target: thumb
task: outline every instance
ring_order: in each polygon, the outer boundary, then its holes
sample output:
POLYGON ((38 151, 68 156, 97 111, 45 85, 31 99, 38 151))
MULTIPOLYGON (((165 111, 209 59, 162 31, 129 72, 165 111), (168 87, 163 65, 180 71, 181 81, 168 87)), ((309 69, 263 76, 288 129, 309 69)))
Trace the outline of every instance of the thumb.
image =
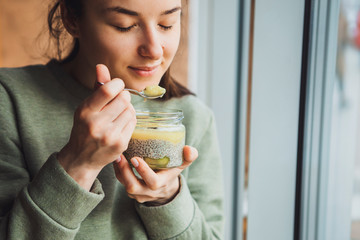
POLYGON ((96 88, 107 82, 111 81, 111 78, 109 70, 106 65, 102 64, 97 64, 96 67, 96 77, 95 88, 96 88))
POLYGON ((189 165, 198 158, 198 152, 196 148, 186 145, 185 147, 184 145, 183 151, 184 161, 183 165, 185 165, 187 167, 189 165))

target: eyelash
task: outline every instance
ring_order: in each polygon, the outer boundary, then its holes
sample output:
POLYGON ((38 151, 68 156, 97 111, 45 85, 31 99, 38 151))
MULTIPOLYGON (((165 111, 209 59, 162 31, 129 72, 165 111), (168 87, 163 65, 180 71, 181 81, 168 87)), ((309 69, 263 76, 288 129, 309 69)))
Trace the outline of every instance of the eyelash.
POLYGON ((120 31, 121 32, 128 32, 137 25, 132 25, 132 26, 125 28, 116 26, 116 29, 120 31))
MULTIPOLYGON (((116 26, 116 29, 120 31, 121 32, 128 32, 137 25, 133 25, 129 27, 127 27, 125 28, 116 26)), ((160 25, 157 25, 165 31, 172 29, 173 26, 172 25, 168 26, 158 24, 160 25)))
POLYGON ((173 26, 171 25, 169 26, 159 25, 162 29, 166 31, 172 29, 173 26))

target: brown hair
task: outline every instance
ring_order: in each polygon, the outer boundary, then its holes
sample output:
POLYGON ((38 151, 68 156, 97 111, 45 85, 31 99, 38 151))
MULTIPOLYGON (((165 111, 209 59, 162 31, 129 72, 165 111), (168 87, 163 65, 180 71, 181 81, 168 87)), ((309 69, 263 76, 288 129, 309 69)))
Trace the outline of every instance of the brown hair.
MULTIPOLYGON (((63 51, 62 42, 64 39, 64 37, 67 33, 63 24, 61 15, 60 11, 60 7, 61 1, 64 5, 64 6, 74 19, 77 19, 81 17, 83 7, 81 0, 56 0, 50 9, 48 15, 48 19, 47 19, 50 36, 55 42, 56 47, 57 51, 57 57, 60 62, 63 63, 69 62, 75 58, 78 53, 80 46, 78 39, 76 38, 73 39, 72 48, 69 54, 63 59, 62 57, 63 51)), ((162 78, 159 85, 166 89, 166 94, 159 100, 167 100, 174 97, 181 97, 187 95, 196 95, 184 86, 177 82, 170 74, 170 67, 165 73, 162 78)))

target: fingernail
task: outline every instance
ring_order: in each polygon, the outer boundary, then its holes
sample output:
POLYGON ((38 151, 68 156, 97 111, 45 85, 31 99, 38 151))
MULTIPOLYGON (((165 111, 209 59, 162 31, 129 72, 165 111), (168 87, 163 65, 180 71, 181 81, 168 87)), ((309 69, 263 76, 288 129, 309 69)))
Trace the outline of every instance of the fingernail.
POLYGON ((136 158, 132 158, 131 161, 132 164, 135 168, 139 166, 139 163, 136 158))
POLYGON ((198 153, 197 149, 191 146, 189 146, 190 150, 190 153, 191 157, 196 159, 198 157, 198 153))
POLYGON ((121 156, 114 161, 117 163, 118 163, 122 160, 121 156))

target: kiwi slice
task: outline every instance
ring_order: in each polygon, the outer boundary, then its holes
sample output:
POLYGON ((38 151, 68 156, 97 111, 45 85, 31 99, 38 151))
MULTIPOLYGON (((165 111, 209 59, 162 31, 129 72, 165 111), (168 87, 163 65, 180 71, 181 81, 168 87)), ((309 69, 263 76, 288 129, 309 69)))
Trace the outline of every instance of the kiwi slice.
POLYGON ((165 155, 165 157, 157 159, 150 158, 148 157, 144 157, 144 161, 153 169, 166 168, 170 160, 168 156, 167 158, 165 155))

